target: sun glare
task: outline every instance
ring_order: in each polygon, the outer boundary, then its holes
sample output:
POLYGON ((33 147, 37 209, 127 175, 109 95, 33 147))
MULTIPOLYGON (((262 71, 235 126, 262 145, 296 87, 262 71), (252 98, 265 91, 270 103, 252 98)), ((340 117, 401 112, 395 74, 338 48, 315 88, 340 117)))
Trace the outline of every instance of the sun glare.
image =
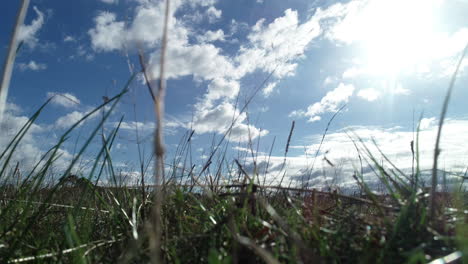
POLYGON ((440 1, 434 0, 375 0, 369 2, 365 8, 355 17, 356 21, 352 27, 354 30, 348 34, 354 34, 361 44, 364 51, 363 59, 371 71, 379 75, 387 75, 393 76, 402 72, 410 72, 424 64, 431 59, 432 55, 438 53, 433 50, 439 48, 437 42, 440 38, 436 30, 435 12, 440 1))

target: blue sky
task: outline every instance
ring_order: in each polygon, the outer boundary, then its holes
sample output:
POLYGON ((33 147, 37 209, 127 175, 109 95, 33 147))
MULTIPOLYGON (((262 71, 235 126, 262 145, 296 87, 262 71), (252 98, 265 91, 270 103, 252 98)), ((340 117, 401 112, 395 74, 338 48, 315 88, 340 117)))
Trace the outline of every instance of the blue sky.
MULTIPOLYGON (((314 166, 314 184, 321 185, 334 181, 343 184, 353 184, 350 176, 357 164, 357 154, 346 133, 356 133, 369 146, 374 138, 383 151, 401 168, 410 170, 411 162, 410 142, 413 138, 413 121, 423 114, 421 138, 421 164, 424 169, 430 168, 437 122, 445 92, 457 61, 468 40, 467 0, 391 1, 377 0, 325 1, 256 1, 172 0, 167 60, 166 137, 169 158, 175 155, 175 149, 181 138, 191 127, 195 130, 192 152, 196 165, 201 166, 211 148, 213 135, 219 140, 234 116, 239 116, 227 143, 228 157, 240 157, 247 168, 254 162, 247 152, 249 137, 259 147, 256 164, 265 165, 270 148, 275 138, 267 181, 274 181, 284 160, 285 147, 292 120, 296 123, 285 167, 288 179, 296 179, 310 170, 323 132, 332 115, 342 106, 347 105, 333 122, 314 166), (245 102, 262 83, 259 91, 244 113, 239 113, 245 102), (337 170, 342 177, 338 180, 331 177, 337 170), (324 163, 324 156, 336 166, 332 167, 324 163)), ((24 44, 17 58, 9 93, 7 118, 2 126, 10 137, 21 123, 50 96, 58 94, 44 112, 15 157, 24 164, 31 164, 71 125, 94 107, 102 103, 102 96, 112 96, 119 92, 133 71, 140 71, 137 50, 142 48, 148 60, 150 73, 156 80, 159 70, 159 53, 164 7, 161 1, 139 0, 53 1, 32 0, 20 38, 24 44)), ((137 179, 138 163, 135 130, 136 123, 143 139, 146 156, 151 150, 151 132, 154 127, 154 113, 147 89, 139 76, 105 126, 108 132, 123 114, 124 123, 112 155, 120 170, 137 179)), ((441 163, 445 170, 462 173, 467 163, 468 117, 466 111, 468 59, 465 59, 456 83, 443 134, 441 163)), ((19 3, 9 0, 1 10, 0 59, 4 60, 15 16, 19 3)), ((72 157, 76 142, 80 142, 98 120, 97 114, 74 135, 78 140, 72 139, 62 149, 64 162, 72 157)), ((78 171, 84 171, 96 148, 92 146, 78 171)), ((0 144, 5 144, 9 137, 2 137, 0 144)))

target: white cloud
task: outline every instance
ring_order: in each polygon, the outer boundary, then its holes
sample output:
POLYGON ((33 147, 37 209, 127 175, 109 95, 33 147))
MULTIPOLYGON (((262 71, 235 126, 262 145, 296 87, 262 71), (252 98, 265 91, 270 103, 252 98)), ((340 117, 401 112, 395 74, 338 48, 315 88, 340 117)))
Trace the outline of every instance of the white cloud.
POLYGON ((68 128, 70 127, 84 117, 86 115, 82 112, 76 111, 74 111, 61 117, 56 120, 55 125, 56 126, 59 128, 68 128))
POLYGON ((227 80, 223 78, 215 78, 208 86, 208 93, 206 94, 206 98, 210 103, 215 100, 223 98, 231 99, 235 98, 238 94, 240 89, 240 85, 237 81, 233 81, 227 80))
POLYGON ((49 98, 53 97, 52 101, 50 102, 56 105, 62 106, 66 108, 70 108, 78 106, 81 103, 79 99, 74 95, 70 93, 62 93, 48 92, 47 94, 47 98, 49 98))
POLYGON ((358 91, 357 96, 362 98, 366 100, 371 102, 374 101, 379 98, 381 94, 380 93, 379 91, 373 88, 368 88, 366 89, 362 89, 358 91))
POLYGON ((208 30, 204 35, 201 35, 197 36, 197 40, 202 43, 207 43, 217 41, 225 41, 225 37, 224 33, 222 29, 219 29, 215 31, 208 30))
POLYGON ((237 33, 242 32, 250 29, 250 27, 247 23, 243 22, 240 22, 234 19, 232 19, 230 23, 229 28, 230 35, 239 34, 237 33))
POLYGON ((261 19, 254 25, 251 32, 247 37, 249 41, 247 44, 241 46, 239 55, 234 60, 239 64, 238 71, 238 75, 243 76, 256 70, 260 69, 266 72, 273 72, 276 77, 281 78, 287 76, 293 75, 297 65, 296 60, 304 57, 304 52, 312 40, 319 36, 320 32, 320 27, 318 20, 315 16, 303 23, 299 23, 298 13, 288 8, 282 17, 276 18, 273 22, 268 25, 264 25, 265 20, 261 19))
POLYGON ((37 18, 32 21, 30 25, 24 25, 20 27, 20 29, 18 37, 18 41, 22 41, 31 48, 33 48, 37 45, 38 41, 37 34, 42 27, 44 23, 44 14, 40 11, 34 6, 33 8, 36 13, 37 17, 37 18))
POLYGON ((278 82, 272 82, 270 83, 266 86, 266 87, 262 89, 262 92, 265 97, 268 97, 274 90, 274 89, 276 86, 278 82))
POLYGON ((124 22, 116 22, 116 16, 114 13, 106 12, 101 12, 95 19, 96 27, 92 29, 88 32, 91 37, 92 45, 93 49, 97 50, 108 51, 118 50, 123 48, 124 38, 124 22))
MULTIPOLYGON (((233 102, 239 92, 241 79, 258 70, 268 73, 274 72, 270 86, 263 90, 264 95, 268 95, 280 79, 294 74, 298 59, 304 58, 304 53, 310 42, 320 34, 320 27, 317 17, 311 17, 303 23, 299 22, 298 13, 289 9, 281 16, 266 26, 263 20, 259 20, 248 35, 247 40, 240 48, 234 57, 226 55, 224 50, 214 44, 218 40, 223 40, 227 37, 221 29, 210 31, 202 35, 196 35, 197 31, 189 27, 194 22, 184 15, 178 16, 174 15, 181 6, 194 8, 194 12, 198 12, 197 6, 201 6, 215 18, 220 19, 223 13, 213 6, 215 0, 209 3, 201 1, 181 1, 172 4, 172 10, 169 22, 169 35, 167 52, 166 77, 170 79, 175 79, 185 76, 192 76, 196 80, 206 81, 207 85, 206 93, 195 105, 195 120, 201 123, 197 133, 213 132, 211 128, 207 129, 206 124, 213 122, 224 128, 232 120, 232 116, 217 115, 216 121, 206 119, 205 115, 218 113, 220 108, 224 108, 228 105, 232 106, 233 102), (200 43, 191 43, 189 39, 196 39, 200 43)), ((95 26, 88 31, 91 38, 92 48, 96 51, 106 52, 134 48, 141 46, 148 50, 150 79, 156 79, 159 75, 159 45, 163 26, 164 2, 148 2, 142 1, 135 9, 134 19, 126 23, 118 20, 114 13, 102 12, 95 18, 95 26)), ((249 131, 255 135, 262 135, 259 129, 239 122, 232 130, 238 133, 249 131)), ((215 130, 219 133, 223 133, 220 128, 215 130)))
POLYGON ((269 111, 269 107, 267 106, 263 106, 265 107, 261 107, 259 108, 259 112, 264 113, 268 111, 269 111))
POLYGON ((65 42, 74 42, 77 40, 72 36, 68 36, 70 35, 66 36, 65 36, 63 40, 65 42))
MULTIPOLYGON (((15 149, 15 153, 13 159, 10 163, 10 165, 19 161, 22 167, 31 168, 33 164, 38 161, 42 153, 39 147, 35 141, 35 136, 42 131, 43 131, 43 127, 33 124, 29 131, 22 140, 18 147, 15 149)), ((0 137, 0 152, 3 152, 4 149, 18 132, 24 124, 28 121, 28 117, 24 116, 18 116, 11 114, 7 111, 4 116, 4 118, 0 124, 0 129, 2 132, 2 137, 0 137)))
POLYGON ((43 63, 36 63, 36 62, 32 60, 28 63, 19 63, 18 66, 21 71, 31 70, 34 71, 39 71, 47 69, 47 65, 43 63))
POLYGON ((329 85, 337 82, 338 79, 336 77, 328 76, 327 76, 324 81, 323 84, 325 85, 329 85))
MULTIPOLYGON (((19 144, 15 149, 13 156, 9 163, 9 169, 13 170, 17 162, 19 162, 21 175, 26 175, 46 152, 42 149, 48 149, 55 143, 50 141, 50 135, 46 135, 43 133, 49 133, 49 131, 45 125, 39 124, 32 124, 30 129, 21 140, 19 144)), ((29 119, 29 117, 21 114, 17 106, 12 108, 13 104, 7 104, 7 108, 2 120, 0 123, 0 131, 2 131, 2 135, 0 138, 0 152, 3 152, 6 146, 7 146, 22 127, 29 119)), ((54 165, 55 169, 63 169, 68 165, 72 155, 64 149, 59 149, 58 152, 61 155, 54 165)), ((0 161, 4 165, 4 160, 0 161)))
POLYGON ((300 110, 294 111, 289 115, 292 117, 296 116, 301 117, 309 117, 308 122, 312 122, 321 120, 320 115, 324 113, 332 112, 336 112, 339 108, 343 104, 347 103, 350 97, 353 93, 355 88, 352 84, 348 84, 340 83, 337 88, 329 92, 322 98, 320 102, 315 103, 309 106, 306 111, 300 110))
POLYGON ((345 71, 342 75, 343 78, 346 79, 351 79, 363 74, 364 72, 365 71, 361 68, 357 68, 356 66, 353 66, 345 71))
POLYGON ((23 110, 21 108, 19 105, 9 102, 6 103, 5 111, 7 111, 11 113, 12 115, 16 115, 17 116, 21 114, 23 110))
POLYGON ((251 137, 251 139, 268 134, 268 130, 261 130, 250 125, 244 124, 243 123, 246 119, 246 114, 244 113, 240 114, 238 110, 231 104, 227 102, 224 102, 214 107, 210 107, 206 108, 200 107, 195 114, 195 117, 192 126, 196 133, 199 134, 217 132, 221 134, 225 133, 234 121, 236 121, 232 127, 229 140, 247 142, 251 137))
MULTIPOLYGON (((416 139, 416 135, 409 129, 404 129, 400 127, 382 127, 362 126, 358 127, 350 127, 337 131, 328 133, 314 162, 315 154, 322 138, 322 134, 316 134, 308 137, 312 144, 307 146, 291 145, 289 149, 302 150, 306 153, 286 158, 286 164, 283 168, 284 156, 259 155, 256 159, 258 171, 263 172, 268 160, 269 166, 266 182, 274 184, 278 183, 281 175, 280 171, 282 167, 286 173, 286 178, 283 184, 287 186, 291 180, 292 186, 310 178, 310 183, 315 188, 325 188, 332 184, 344 187, 356 187, 356 183, 352 176, 355 171, 360 171, 360 164, 357 152, 351 138, 355 140, 359 148, 363 163, 364 179, 373 186, 378 182, 377 178, 366 162, 370 160, 360 143, 356 141, 358 136, 369 149, 371 153, 387 170, 392 169, 391 165, 385 161, 373 143, 374 139, 381 151, 400 169, 409 175, 412 169, 412 157, 410 142, 416 139), (324 161, 325 157, 334 164, 334 168, 324 161)), ((457 173, 464 172, 468 158, 468 120, 460 119, 447 119, 443 129, 441 143, 441 155, 439 159, 439 169, 457 173)), ((432 168, 434 149, 434 144, 437 132, 437 126, 432 118, 428 118, 425 122, 425 129, 419 132, 419 146, 420 168, 423 172, 432 168)), ((421 178, 428 185, 428 172, 421 178)), ((252 165, 252 159, 247 157, 248 164, 252 165)), ((261 180, 264 175, 260 175, 261 180)))
POLYGON ((412 92, 410 90, 405 88, 399 83, 400 84, 397 84, 396 88, 391 91, 395 94, 402 95, 408 95, 412 92))
MULTIPOLYGON (((74 111, 72 112, 67 114, 63 116, 62 116, 55 121, 55 127, 59 128, 66 129, 70 127, 87 115, 90 111, 74 111)), ((96 118, 100 116, 101 111, 98 111, 89 116, 82 122, 78 125, 80 126, 84 123, 96 118)))
POLYGON ((118 0, 99 0, 102 2, 108 4, 117 4, 118 2, 118 0))
POLYGON ((87 50, 84 45, 79 45, 77 49, 76 56, 80 58, 84 58, 87 61, 92 61, 94 59, 94 55, 87 50))
POLYGON ((217 9, 213 6, 211 6, 206 10, 206 14, 210 23, 213 23, 221 18, 222 12, 221 10, 217 9))
MULTIPOLYGON (((193 129, 199 134, 208 133, 216 131, 222 133, 228 128, 235 116, 239 115, 238 111, 229 103, 225 102, 213 108, 202 108, 201 106, 195 116, 195 119, 193 123, 193 129)), ((242 114, 238 121, 243 121, 245 118, 245 114, 242 114)))
POLYGON ((204 7, 211 6, 215 4, 216 4, 217 0, 187 0, 188 3, 193 7, 200 6, 204 7))
POLYGON ((436 121, 436 118, 434 117, 430 117, 432 118, 425 118, 421 119, 420 124, 420 130, 425 130, 434 126, 436 121))
MULTIPOLYGON (((120 127, 120 129, 125 130, 135 131, 138 128, 139 131, 147 131, 145 132, 153 131, 155 128, 155 123, 153 122, 138 122, 132 121, 130 122, 121 122, 120 127)), ((112 124, 116 126, 119 124, 115 122, 115 123, 112 124)))
POLYGON ((232 141, 241 142, 248 142, 249 140, 253 140, 257 138, 257 137, 261 137, 265 136, 270 132, 267 130, 265 130, 254 127, 254 126, 241 123, 236 123, 232 128, 231 132, 228 139, 232 141))
MULTIPOLYGON (((407 130, 398 127, 394 128, 386 128, 358 127, 344 130, 351 130, 367 144, 374 154, 379 156, 377 150, 372 145, 372 138, 375 139, 379 147, 391 160, 395 161, 398 167, 402 169, 407 169, 411 168, 411 157, 410 142, 416 138, 411 129, 407 130)), ((465 136, 463 136, 468 130, 468 120, 452 120, 448 119, 443 128, 441 144, 442 153, 440 159, 441 163, 447 168, 455 168, 466 162, 468 153, 465 144, 465 136)), ((437 131, 437 126, 434 118, 429 118, 422 121, 421 126, 425 128, 419 134, 419 144, 422 168, 426 169, 431 168, 434 149, 434 144, 437 131)), ((355 152, 353 145, 344 132, 338 132, 327 135, 327 142, 323 145, 323 150, 330 150, 327 155, 333 159, 343 158, 351 153, 355 152)), ((316 149, 318 142, 309 148, 316 149)))
MULTIPOLYGON (((222 55, 222 50, 219 48, 211 44, 181 45, 174 44, 173 46, 169 45, 167 52, 168 61, 166 74, 167 78, 173 78, 175 79, 184 76, 193 75, 193 77, 208 80, 212 80, 216 78, 225 78, 230 76, 235 69, 234 67, 228 58, 222 55)), ((157 78, 159 74, 159 53, 155 52, 150 57, 150 68, 153 78, 157 78)), ((229 78, 233 80, 238 78, 229 78)))
MULTIPOLYGON (((151 121, 142 122, 136 121, 124 121, 120 123, 119 130, 123 132, 129 133, 133 134, 134 132, 136 138, 136 130, 138 129, 140 140, 153 140, 152 134, 154 133, 156 126, 155 122, 151 121)), ((184 124, 176 119, 169 117, 164 124, 164 135, 175 135, 178 128, 185 128, 184 124)), ((112 129, 116 128, 119 122, 110 122, 106 123, 112 129)))

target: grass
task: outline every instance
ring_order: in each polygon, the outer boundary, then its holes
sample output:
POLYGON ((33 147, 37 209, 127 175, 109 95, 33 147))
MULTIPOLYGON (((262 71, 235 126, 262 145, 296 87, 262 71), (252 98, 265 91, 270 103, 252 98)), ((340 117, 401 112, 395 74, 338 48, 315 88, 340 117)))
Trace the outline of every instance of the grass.
MULTIPOLYGON (((223 176, 216 171, 226 164, 222 138, 210 156, 210 160, 203 167, 179 167, 180 158, 174 160, 166 174, 164 184, 158 187, 164 195, 160 213, 160 262, 176 263, 424 263, 445 258, 466 262, 468 251, 468 197, 461 187, 452 192, 436 192, 434 197, 419 183, 414 183, 396 167, 391 171, 384 168, 358 136, 351 136, 363 160, 369 162, 385 187, 385 194, 374 194, 357 169, 354 177, 360 190, 351 196, 336 191, 324 192, 309 188, 290 188, 257 184, 262 173, 258 170, 248 171, 236 158, 231 170, 222 170, 223 176), (430 219, 430 206, 432 197, 437 200, 434 218, 430 219), (222 185, 219 177, 241 180, 222 185)), ((154 208, 156 198, 154 185, 126 187, 117 183, 101 187, 98 183, 103 176, 115 177, 111 153, 119 126, 104 136, 88 175, 80 177, 70 175, 73 168, 96 136, 132 81, 132 76, 128 84, 116 95, 73 125, 41 159, 30 173, 18 183, 14 170, 7 169, 18 165, 10 163, 16 148, 33 123, 47 106, 48 101, 35 113, 1 154, 0 221, 0 263, 32 262, 37 263, 143 263, 154 261, 154 208), (61 148, 76 128, 90 116, 106 108, 101 120, 94 127, 61 177, 52 184, 45 184, 61 148)), ((177 158, 190 155, 190 143, 193 132, 189 130, 178 147, 177 158)), ((417 176, 420 172, 417 165, 415 172, 417 176)), ((292 136, 293 127, 288 137, 292 136)))
MULTIPOLYGON (((438 194, 438 203, 441 207, 435 223, 430 222, 428 216, 428 194, 423 192, 412 192, 408 198, 399 193, 378 196, 368 193, 370 198, 344 196, 340 194, 298 189, 280 189, 269 195, 262 194, 264 189, 238 185, 231 188, 224 187, 215 192, 188 191, 189 187, 168 183, 165 187, 165 201, 162 210, 162 258, 168 263, 255 263, 263 261, 269 263, 313 263, 425 263, 429 260, 458 252, 466 253, 468 240, 466 235, 467 225, 466 196, 462 193, 451 194, 443 193, 438 194)), ((55 191, 52 198, 48 198, 54 189, 42 188, 32 193, 34 186, 25 184, 19 188, 3 186, 2 194, 0 234, 1 240, 0 256, 3 263, 32 262, 123 263, 137 263, 148 262, 151 258, 150 239, 151 233, 147 232, 145 215, 151 216, 152 193, 142 208, 141 190, 122 187, 100 187, 87 183, 68 186, 63 182, 55 191)))
MULTIPOLYGON (((356 169, 353 176, 359 189, 353 196, 335 191, 325 192, 317 190, 304 181, 300 188, 278 186, 260 185, 260 177, 267 174, 268 168, 247 170, 239 159, 226 160, 227 144, 226 139, 238 117, 233 117, 232 124, 226 132, 213 146, 206 163, 197 167, 191 161, 191 141, 194 131, 188 131, 177 148, 174 160, 167 167, 163 141, 164 93, 164 48, 162 48, 161 69, 158 88, 154 89, 145 69, 144 55, 140 52, 140 60, 155 107, 157 126, 155 134, 155 185, 149 185, 143 181, 150 162, 140 156, 142 184, 128 187, 118 182, 111 153, 121 123, 105 136, 103 126, 127 90, 135 75, 131 76, 122 91, 86 115, 62 135, 57 142, 20 181, 17 173, 19 164, 12 164, 13 155, 33 124, 47 106, 50 100, 39 108, 5 148, 0 150, 0 263, 7 263, 211 263, 468 263, 468 197, 463 187, 463 181, 451 191, 436 191, 438 142, 435 147, 434 170, 435 184, 428 189, 420 182, 419 147, 417 138, 414 151, 416 167, 410 177, 394 166, 382 151, 373 154, 357 135, 350 135, 361 162, 361 170, 356 169), (99 111, 103 112, 102 118, 93 128, 70 162, 55 181, 49 180, 60 157, 60 150, 80 124, 99 111), (102 139, 87 175, 75 176, 72 172, 101 131, 102 139), (362 161, 370 165, 385 189, 379 194, 375 193, 363 178, 362 161), (393 168, 389 170, 381 165, 376 155, 382 156, 393 168), (114 180, 107 186, 97 184, 104 176, 114 180)), ((446 97, 439 128, 441 130, 456 72, 446 97)), ((240 109, 241 114, 267 80, 266 79, 240 109)), ((330 124, 343 108, 339 109, 327 125, 320 144, 324 141, 330 124)), ((284 156, 285 160, 295 124, 293 120, 284 156)), ((250 140, 249 145, 253 160, 257 156, 250 140)), ((282 183, 285 174, 278 174, 282 183)), ((167 39, 166 28, 163 39, 167 39)))

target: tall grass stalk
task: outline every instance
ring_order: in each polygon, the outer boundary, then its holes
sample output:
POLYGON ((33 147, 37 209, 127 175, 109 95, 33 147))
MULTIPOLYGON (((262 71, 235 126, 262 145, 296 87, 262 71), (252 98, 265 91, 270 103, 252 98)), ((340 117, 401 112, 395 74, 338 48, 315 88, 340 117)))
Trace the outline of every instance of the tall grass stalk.
POLYGON ((440 150, 439 146, 441 137, 442 129, 447 111, 449 102, 458 73, 461 65, 465 57, 468 50, 468 42, 463 51, 452 76, 443 104, 439 121, 437 134, 434 151, 432 174, 431 186, 432 186, 431 194, 430 207, 430 218, 435 221, 436 207, 436 196, 438 180, 438 158, 440 154, 440 150))
POLYGON ((2 121, 6 105, 11 77, 18 46, 18 36, 26 15, 30 0, 22 0, 21 6, 16 17, 16 21, 10 42, 9 44, 8 53, 6 57, 3 69, 0 86, 0 122, 2 121))
POLYGON ((154 110, 156 118, 156 126, 154 136, 155 170, 154 174, 155 178, 155 192, 154 205, 152 209, 151 229, 153 234, 150 238, 150 246, 152 263, 157 264, 162 263, 163 259, 161 255, 163 220, 161 216, 164 197, 164 190, 163 186, 164 182, 164 160, 165 150, 163 132, 164 134, 164 101, 166 85, 165 74, 166 55, 168 35, 168 27, 170 11, 170 0, 166 0, 164 19, 164 24, 161 43, 160 64, 159 80, 156 95, 153 90, 152 84, 155 79, 148 71, 141 51, 140 54, 140 61, 145 79, 154 103, 154 110))

